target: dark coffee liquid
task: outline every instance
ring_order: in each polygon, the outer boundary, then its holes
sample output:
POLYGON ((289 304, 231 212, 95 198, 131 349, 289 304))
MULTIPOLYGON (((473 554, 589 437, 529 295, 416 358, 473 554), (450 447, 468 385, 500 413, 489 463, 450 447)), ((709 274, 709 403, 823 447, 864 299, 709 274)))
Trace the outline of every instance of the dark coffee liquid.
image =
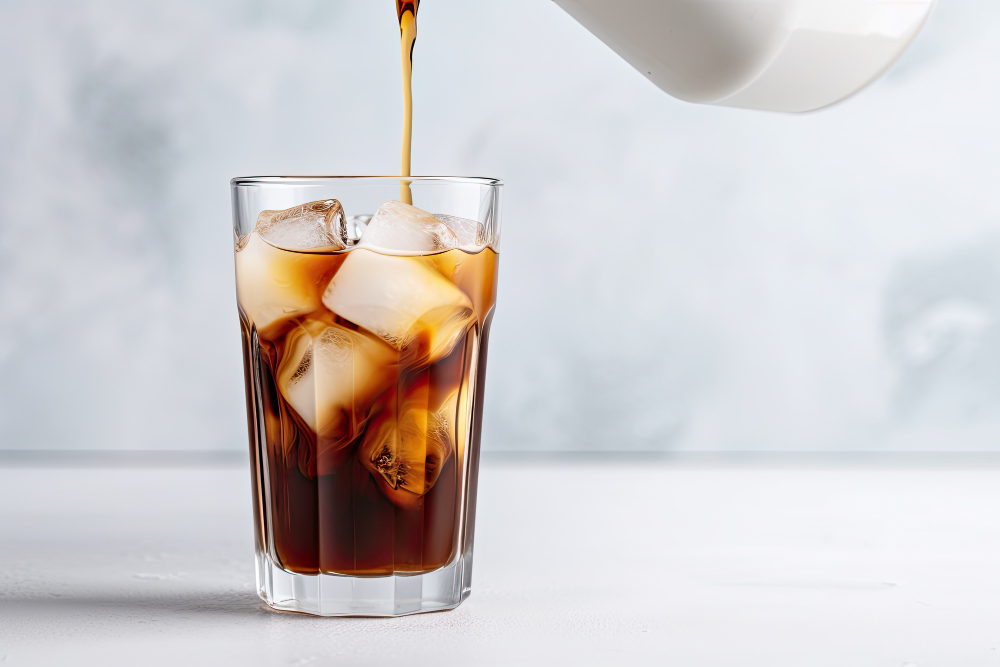
MULTIPOLYGON (((305 574, 329 573, 359 576, 381 576, 397 573, 424 573, 447 565, 471 536, 458 535, 462 515, 476 499, 464 497, 465 476, 475 471, 478 453, 487 337, 495 298, 497 254, 489 248, 472 255, 458 250, 428 256, 391 258, 395 261, 451 266, 457 262, 451 282, 467 296, 475 311, 474 322, 445 356, 426 364, 407 356, 405 347, 389 371, 393 379, 365 410, 355 434, 346 445, 327 434, 318 435, 291 406, 280 388, 282 360, 293 354, 292 335, 303 323, 293 319, 263 334, 242 317, 248 396, 257 419, 252 421, 255 486, 256 530, 259 549, 267 552, 285 570, 305 574), (374 450, 364 448, 385 415, 395 416, 417 404, 418 409, 448 411, 441 405, 455 405, 449 425, 453 432, 454 448, 435 469, 416 473, 401 466, 392 469, 393 475, 383 475, 372 459, 374 450), (406 484, 419 486, 418 474, 424 474, 431 487, 421 494, 406 490, 406 484)), ((316 254, 318 275, 335 275, 346 253, 316 254)), ((309 313, 309 320, 325 319, 339 326, 358 328, 327 311, 309 313)))

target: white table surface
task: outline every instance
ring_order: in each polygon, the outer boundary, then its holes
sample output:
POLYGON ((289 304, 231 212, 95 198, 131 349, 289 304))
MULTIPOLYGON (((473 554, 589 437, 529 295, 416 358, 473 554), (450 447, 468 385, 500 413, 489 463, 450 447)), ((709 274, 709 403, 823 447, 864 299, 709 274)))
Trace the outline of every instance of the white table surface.
POLYGON ((455 611, 392 619, 327 619, 269 611, 254 594, 248 470, 236 465, 194 468, 80 468, 0 467, 0 665, 502 665, 521 664, 865 667, 1000 665, 1000 469, 996 466, 783 466, 681 465, 633 460, 484 462, 472 597, 455 611))

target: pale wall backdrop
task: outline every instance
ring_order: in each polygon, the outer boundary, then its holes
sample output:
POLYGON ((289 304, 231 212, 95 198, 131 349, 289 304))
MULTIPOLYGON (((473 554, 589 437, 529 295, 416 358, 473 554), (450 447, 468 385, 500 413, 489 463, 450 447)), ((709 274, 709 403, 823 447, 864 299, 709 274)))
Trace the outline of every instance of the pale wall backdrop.
MULTIPOLYGON (((424 0, 415 55, 414 173, 498 176, 506 180, 500 299, 491 349, 484 446, 491 449, 829 450, 1000 449, 1000 4, 992 0, 942 0, 912 50, 882 80, 852 100, 823 112, 796 116, 689 105, 667 97, 547 0, 424 0)), ((401 105, 397 26, 391 0, 178 0, 164 4, 129 0, 6 0, 0 11, 0 448, 244 449, 246 438, 232 261, 228 180, 235 175, 396 173, 401 105)))

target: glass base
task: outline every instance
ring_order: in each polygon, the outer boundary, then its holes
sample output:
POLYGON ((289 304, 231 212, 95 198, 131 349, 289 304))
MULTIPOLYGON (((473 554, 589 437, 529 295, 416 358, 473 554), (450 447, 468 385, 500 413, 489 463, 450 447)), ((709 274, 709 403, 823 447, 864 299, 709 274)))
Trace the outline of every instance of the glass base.
POLYGON ((268 554, 258 552, 256 566, 258 594, 273 609, 323 616, 397 616, 453 609, 469 596, 471 588, 467 585, 464 556, 448 565, 430 573, 379 577, 358 577, 326 574, 307 575, 288 572, 273 562, 268 554))

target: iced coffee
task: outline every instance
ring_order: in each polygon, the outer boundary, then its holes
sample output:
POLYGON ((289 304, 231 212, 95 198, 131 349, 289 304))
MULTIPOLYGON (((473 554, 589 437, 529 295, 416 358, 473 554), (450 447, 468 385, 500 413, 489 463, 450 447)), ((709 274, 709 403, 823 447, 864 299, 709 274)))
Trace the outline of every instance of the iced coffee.
POLYGON ((399 201, 386 201, 372 215, 350 216, 338 199, 325 199, 259 213, 252 231, 236 239, 236 284, 243 336, 254 469, 258 551, 289 574, 371 577, 428 573, 455 562, 467 543, 468 514, 474 507, 475 471, 469 457, 478 447, 487 334, 495 303, 498 255, 483 221, 426 211, 399 201))

